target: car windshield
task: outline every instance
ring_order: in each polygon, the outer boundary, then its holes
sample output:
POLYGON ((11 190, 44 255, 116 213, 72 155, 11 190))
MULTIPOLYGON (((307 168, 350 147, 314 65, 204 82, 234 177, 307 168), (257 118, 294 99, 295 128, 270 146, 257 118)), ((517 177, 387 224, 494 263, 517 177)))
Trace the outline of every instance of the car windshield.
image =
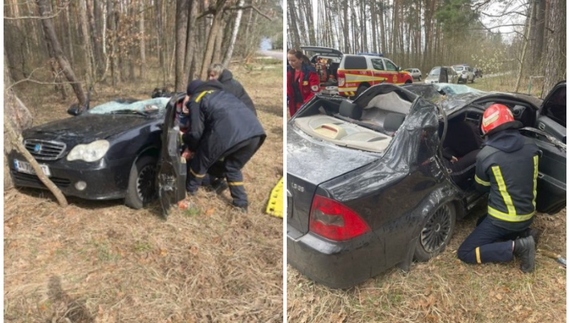
POLYGON ((460 94, 469 93, 480 93, 484 92, 466 85, 455 84, 445 83, 435 83, 437 84, 433 84, 440 93, 443 92, 449 97, 460 94))
POLYGON ((440 74, 440 69, 442 68, 438 67, 436 68, 434 68, 430 71, 429 76, 439 76, 440 74))
POLYGON ((91 114, 135 114, 140 115, 163 114, 169 99, 161 97, 133 102, 131 101, 115 101, 107 102, 89 109, 86 113, 91 114))
POLYGON ((463 71, 464 67, 462 66, 454 66, 453 69, 457 72, 463 71))

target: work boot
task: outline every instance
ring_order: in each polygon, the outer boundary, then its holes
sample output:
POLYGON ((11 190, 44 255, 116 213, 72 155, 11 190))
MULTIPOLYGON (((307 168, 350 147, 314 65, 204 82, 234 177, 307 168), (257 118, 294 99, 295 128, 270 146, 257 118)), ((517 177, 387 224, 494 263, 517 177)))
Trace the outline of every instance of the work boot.
POLYGON ((220 194, 227 189, 228 189, 228 185, 224 179, 222 178, 217 178, 219 179, 212 180, 210 188, 213 191, 217 194, 220 194))
POLYGON ((527 237, 532 236, 535 244, 535 249, 539 248, 538 247, 539 241, 541 235, 541 231, 538 230, 534 228, 526 228, 520 235, 520 237, 523 238, 527 237))
POLYGON ((237 209, 243 213, 247 213, 248 211, 248 204, 238 204, 234 202, 233 201, 232 206, 237 209))
POLYGON ((535 244, 534 240, 532 236, 528 236, 528 237, 516 239, 514 243, 514 250, 513 252, 516 257, 521 259, 521 265, 520 267, 523 272, 528 273, 534 271, 535 265, 535 244))

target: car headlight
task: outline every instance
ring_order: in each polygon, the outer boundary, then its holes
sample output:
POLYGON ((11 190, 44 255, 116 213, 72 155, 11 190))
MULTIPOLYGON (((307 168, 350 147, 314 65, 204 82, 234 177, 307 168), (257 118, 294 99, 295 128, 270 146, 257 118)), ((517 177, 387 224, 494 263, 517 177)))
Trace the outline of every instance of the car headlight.
POLYGON ((67 161, 80 160, 91 162, 96 161, 100 159, 105 155, 108 150, 110 145, 107 140, 98 140, 88 144, 81 144, 74 147, 67 156, 67 161))

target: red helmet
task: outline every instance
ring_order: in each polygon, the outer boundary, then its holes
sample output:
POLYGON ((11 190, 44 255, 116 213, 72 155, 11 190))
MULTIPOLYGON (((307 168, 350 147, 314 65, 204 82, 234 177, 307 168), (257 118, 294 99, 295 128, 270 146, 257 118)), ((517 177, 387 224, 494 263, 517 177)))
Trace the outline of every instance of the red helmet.
POLYGON ((481 127, 483 134, 488 135, 495 132, 506 129, 513 128, 518 128, 522 125, 519 121, 515 121, 515 120, 511 111, 508 107, 502 104, 491 104, 484 112, 481 127))

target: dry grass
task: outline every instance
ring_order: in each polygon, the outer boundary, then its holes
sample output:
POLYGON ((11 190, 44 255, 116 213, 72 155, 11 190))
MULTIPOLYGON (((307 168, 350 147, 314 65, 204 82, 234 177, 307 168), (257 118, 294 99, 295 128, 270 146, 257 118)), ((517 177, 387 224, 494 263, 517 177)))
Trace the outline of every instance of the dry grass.
MULTIPOLYGON (((258 115, 268 135, 266 142, 244 169, 244 178, 250 201, 250 213, 243 214, 228 206, 229 192, 218 198, 214 193, 201 192, 190 200, 192 207, 187 210, 176 210, 166 221, 161 218, 158 202, 143 210, 133 210, 123 205, 121 201, 86 201, 70 197, 70 207, 61 209, 49 192, 29 189, 6 191, 4 207, 4 321, 12 322, 281 322, 283 317, 282 220, 264 213, 270 192, 283 173, 282 90, 282 69, 278 69, 248 70, 235 66, 231 69, 248 90, 258 108, 258 115)), ((35 124, 67 117, 65 110, 73 100, 62 102, 45 88, 26 86, 26 90, 43 94, 23 98, 35 115, 35 124)), ((120 96, 147 98, 156 84, 138 80, 136 84, 120 86, 120 90, 109 87, 100 87, 93 97, 96 103, 120 96)))
MULTIPOLYGON (((499 323, 566 322, 566 270, 553 260, 538 252, 536 259, 536 271, 530 274, 523 274, 519 269, 519 261, 502 264, 467 265, 457 259, 456 250, 474 227, 478 214, 470 214, 464 220, 458 221, 454 234, 447 249, 437 257, 426 263, 414 263, 409 273, 404 273, 398 269, 394 268, 349 290, 334 290, 312 282, 291 267, 287 267, 287 322, 399 322, 462 323, 495 322, 499 323)), ((566 255, 566 209, 555 215, 538 214, 533 226, 543 230, 539 248, 566 255)), ((493 80, 494 90, 509 90, 498 85, 510 86, 509 80, 493 80)))

